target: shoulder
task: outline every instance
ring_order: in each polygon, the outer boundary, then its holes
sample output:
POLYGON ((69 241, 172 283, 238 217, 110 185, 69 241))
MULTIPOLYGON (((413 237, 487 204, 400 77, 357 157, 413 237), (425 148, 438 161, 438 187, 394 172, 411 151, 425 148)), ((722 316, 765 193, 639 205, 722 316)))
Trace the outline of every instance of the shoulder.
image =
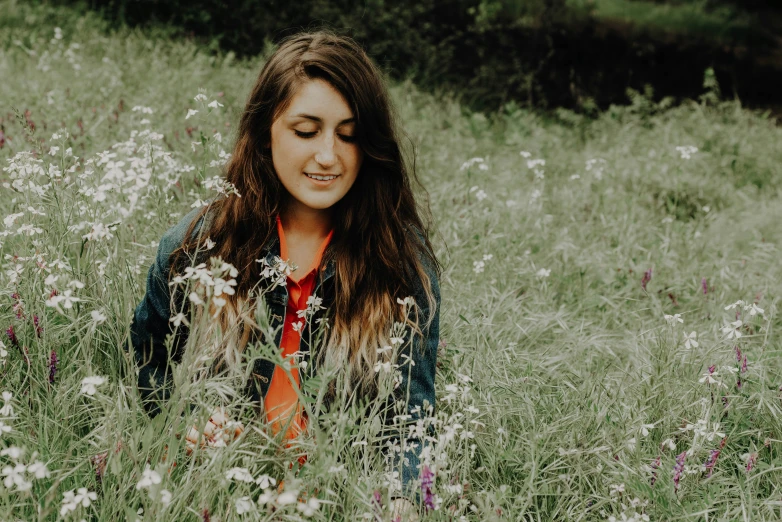
MULTIPOLYGON (((426 233, 415 225, 408 225, 407 232, 415 247, 417 258, 429 280, 429 288, 434 295, 435 299, 439 301, 439 272, 435 254, 428 245, 426 233)), ((418 278, 416 278, 415 285, 417 286, 416 293, 426 293, 423 282, 418 278)))
POLYGON ((158 250, 158 257, 160 261, 167 261, 171 254, 185 242, 186 235, 192 223, 197 220, 194 227, 191 235, 191 239, 195 238, 204 224, 211 216, 202 212, 204 208, 198 207, 187 213, 179 222, 168 229, 163 235, 159 243, 158 250))

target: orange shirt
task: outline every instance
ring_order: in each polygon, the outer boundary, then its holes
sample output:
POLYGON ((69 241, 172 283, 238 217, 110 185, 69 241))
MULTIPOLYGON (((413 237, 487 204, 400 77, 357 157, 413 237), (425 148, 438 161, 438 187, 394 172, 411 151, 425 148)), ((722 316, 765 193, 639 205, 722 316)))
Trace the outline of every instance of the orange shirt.
MULTIPOLYGON (((295 389, 282 367, 276 365, 264 400, 267 422, 271 423, 272 435, 276 436, 290 422, 284 438, 289 441, 305 429, 307 420, 303 407, 299 404, 295 389)), ((306 325, 306 318, 298 318, 297 311, 307 309, 307 300, 314 288, 319 264, 333 234, 333 229, 327 236, 317 252, 312 266, 308 272, 297 280, 289 275, 286 283, 289 296, 284 322, 280 348, 284 358, 298 351, 301 337, 300 332, 306 325)), ((280 257, 287 262, 289 258, 288 248, 281 221, 277 216, 277 227, 280 243, 280 257)), ((296 387, 300 387, 300 381, 297 362, 294 358, 290 358, 290 369, 296 387)))

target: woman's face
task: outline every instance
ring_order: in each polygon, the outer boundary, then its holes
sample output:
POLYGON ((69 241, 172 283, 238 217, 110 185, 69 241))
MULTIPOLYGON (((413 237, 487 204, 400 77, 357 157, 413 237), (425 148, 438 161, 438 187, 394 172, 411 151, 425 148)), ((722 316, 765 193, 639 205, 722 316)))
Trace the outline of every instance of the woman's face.
POLYGON ((363 155, 356 141, 354 115, 342 95, 327 82, 319 78, 302 84, 293 97, 288 107, 274 122, 271 129, 271 151, 274 168, 282 184, 292 196, 293 211, 325 210, 331 207, 345 195, 356 180, 362 161, 363 155))

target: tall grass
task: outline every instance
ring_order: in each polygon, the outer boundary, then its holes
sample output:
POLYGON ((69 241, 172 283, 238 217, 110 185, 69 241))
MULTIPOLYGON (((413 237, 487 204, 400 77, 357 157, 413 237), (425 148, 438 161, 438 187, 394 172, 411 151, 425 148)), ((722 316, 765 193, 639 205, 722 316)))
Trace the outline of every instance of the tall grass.
MULTIPOLYGON (((428 192, 435 223, 437 253, 444 262, 435 449, 427 465, 436 472, 436 510, 420 511, 427 520, 528 520, 685 519, 758 520, 779 518, 781 364, 776 330, 782 277, 779 189, 782 133, 771 119, 731 103, 693 103, 667 109, 641 97, 630 107, 615 107, 593 120, 565 111, 543 116, 511 106, 491 118, 419 92, 410 84, 396 84, 391 88, 403 124, 418 152, 417 168, 428 192)), ((130 29, 108 32, 97 19, 67 10, 0 1, 1 162, 0 215, 5 216, 0 243, 0 326, 5 330, 2 375, 0 520, 106 519, 176 520, 391 519, 387 506, 394 479, 386 473, 375 423, 363 422, 356 411, 327 415, 304 445, 310 460, 297 474, 287 468, 296 453, 280 448, 223 379, 185 388, 161 415, 150 421, 139 404, 133 362, 124 350, 133 309, 144 294, 145 275, 162 233, 211 192, 203 182, 218 174, 245 98, 263 60, 208 55, 192 44, 130 29), (245 433, 235 442, 188 456, 179 433, 221 403, 246 423, 245 433), (277 497, 271 480, 284 480, 289 499, 277 497), (296 497, 321 499, 313 513, 296 497), (203 406, 190 413, 184 399, 203 406), (93 389, 85 378, 104 377, 93 389)), ((179 379, 186 384, 188 368, 179 368, 179 379)))

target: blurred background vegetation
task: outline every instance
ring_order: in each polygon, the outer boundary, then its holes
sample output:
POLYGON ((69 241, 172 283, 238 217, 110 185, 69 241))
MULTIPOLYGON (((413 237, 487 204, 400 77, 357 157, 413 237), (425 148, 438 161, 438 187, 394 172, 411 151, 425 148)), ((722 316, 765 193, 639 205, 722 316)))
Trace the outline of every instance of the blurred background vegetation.
POLYGON ((617 104, 634 103, 638 95, 657 102, 671 96, 671 101, 702 96, 716 81, 726 98, 738 97, 746 106, 782 109, 782 2, 772 0, 295 0, 52 0, 56 2, 96 10, 113 23, 153 26, 201 41, 217 52, 243 56, 261 54, 269 44, 300 28, 329 27, 357 38, 394 79, 409 78, 426 90, 454 92, 464 104, 480 110, 496 110, 510 102, 521 106, 542 108, 565 107, 588 113, 617 104))

